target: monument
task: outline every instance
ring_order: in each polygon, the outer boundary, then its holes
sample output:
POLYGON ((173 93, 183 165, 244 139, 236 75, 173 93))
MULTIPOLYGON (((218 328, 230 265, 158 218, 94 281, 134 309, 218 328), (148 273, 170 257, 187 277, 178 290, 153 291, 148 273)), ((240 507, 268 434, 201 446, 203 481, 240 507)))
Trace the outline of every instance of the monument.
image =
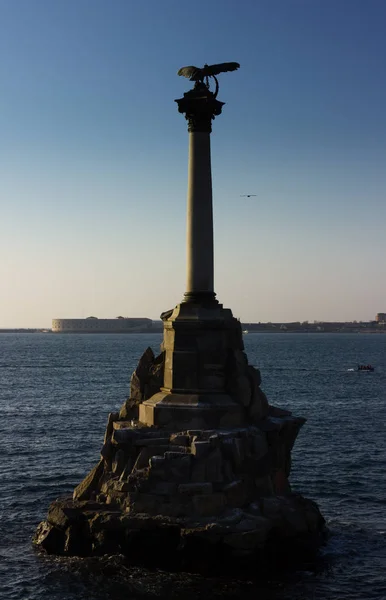
POLYGON ((260 371, 249 364, 244 349, 241 325, 218 301, 214 291, 213 224, 210 137, 213 118, 221 114, 223 104, 217 98, 219 88, 217 74, 238 69, 239 63, 223 63, 202 68, 184 67, 177 73, 194 81, 194 87, 175 102, 188 121, 189 148, 187 219, 187 268, 186 291, 182 300, 175 308, 161 314, 164 330, 161 352, 156 358, 150 347, 146 350, 131 378, 131 393, 118 413, 110 413, 99 462, 73 492, 73 497, 51 503, 46 521, 40 523, 33 542, 48 553, 85 556, 122 553, 132 562, 178 569, 218 571, 248 567, 254 572, 283 558, 304 556, 317 551, 325 536, 324 520, 316 504, 290 490, 291 449, 305 419, 270 404, 262 390, 260 371), (213 78, 215 91, 209 86, 213 78))

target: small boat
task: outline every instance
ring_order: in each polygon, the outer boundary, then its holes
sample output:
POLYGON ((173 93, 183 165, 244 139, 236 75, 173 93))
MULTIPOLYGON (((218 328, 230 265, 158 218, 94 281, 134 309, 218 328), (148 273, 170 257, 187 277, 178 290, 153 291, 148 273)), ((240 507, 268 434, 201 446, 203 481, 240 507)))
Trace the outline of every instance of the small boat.
POLYGON ((250 332, 247 330, 248 329, 242 331, 243 334, 247 334, 250 332))
POLYGON ((372 372, 376 369, 371 365, 358 365, 357 367, 357 371, 372 372))

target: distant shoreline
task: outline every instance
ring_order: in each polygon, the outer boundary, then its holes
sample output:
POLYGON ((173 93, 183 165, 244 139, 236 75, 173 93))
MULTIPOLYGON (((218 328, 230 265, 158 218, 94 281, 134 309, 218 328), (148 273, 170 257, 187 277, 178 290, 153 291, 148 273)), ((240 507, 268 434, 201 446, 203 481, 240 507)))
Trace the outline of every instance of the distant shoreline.
MULTIPOLYGON (((292 333, 299 333, 303 334, 310 333, 326 334, 330 333, 361 334, 365 333, 372 334, 386 334, 386 324, 382 323, 353 323, 320 323, 316 324, 296 323, 281 324, 267 323, 247 323, 241 324, 244 335, 248 334, 265 333, 279 334, 292 333)), ((54 332, 50 329, 44 328, 4 328, 0 329, 0 334, 30 334, 41 333, 55 335, 70 335, 79 334, 83 335, 110 334, 128 335, 141 334, 162 334, 164 328, 157 326, 140 330, 131 331, 127 330, 123 331, 88 331, 66 332, 54 332)))

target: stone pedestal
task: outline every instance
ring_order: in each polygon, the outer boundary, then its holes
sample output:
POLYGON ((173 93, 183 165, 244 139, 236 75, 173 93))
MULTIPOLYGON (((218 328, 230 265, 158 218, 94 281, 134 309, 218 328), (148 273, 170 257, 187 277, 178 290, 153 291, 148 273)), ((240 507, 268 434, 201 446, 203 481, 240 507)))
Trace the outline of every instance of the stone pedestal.
POLYGON ((227 372, 231 355, 236 351, 243 352, 243 345, 240 325, 229 310, 216 303, 208 307, 190 301, 178 305, 164 322, 164 337, 162 347, 164 354, 164 382, 159 392, 139 405, 139 419, 142 424, 173 428, 206 428, 240 426, 245 422, 245 411, 242 405, 236 403, 227 390, 227 372))

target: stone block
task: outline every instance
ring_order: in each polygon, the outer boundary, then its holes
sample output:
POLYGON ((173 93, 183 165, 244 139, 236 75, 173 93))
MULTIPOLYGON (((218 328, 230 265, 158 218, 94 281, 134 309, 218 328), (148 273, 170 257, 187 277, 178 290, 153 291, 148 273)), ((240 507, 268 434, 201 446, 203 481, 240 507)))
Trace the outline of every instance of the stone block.
POLYGON ((98 464, 94 467, 86 477, 75 489, 73 493, 73 500, 85 500, 90 498, 91 493, 97 491, 100 478, 101 478, 104 470, 104 463, 102 459, 101 459, 98 464))
POLYGON ((223 488, 223 492, 226 497, 227 505, 233 508, 243 507, 247 500, 248 494, 247 486, 243 480, 238 480, 230 483, 223 488))
POLYGON ((291 492, 291 488, 287 478, 283 469, 278 469, 272 474, 271 478, 274 490, 275 493, 279 495, 286 495, 291 492))
POLYGON ((113 444, 121 444, 125 445, 128 444, 132 444, 134 440, 138 437, 138 432, 134 429, 114 429, 111 439, 113 444))
POLYGON ((262 515, 259 503, 255 502, 251 503, 249 505, 245 510, 246 513, 249 513, 255 516, 262 516, 262 515))
POLYGON ((266 518, 271 522, 273 526, 280 527, 282 522, 282 504, 283 502, 281 498, 276 496, 266 497, 261 498, 260 505, 262 515, 266 518))
POLYGON ((120 476, 119 480, 122 482, 127 480, 132 471, 133 465, 133 461, 130 457, 124 468, 120 476))
POLYGON ((199 461, 197 460, 193 460, 192 466, 191 477, 191 482, 197 483, 205 481, 206 477, 206 468, 205 461, 203 460, 199 461))
POLYGON ((173 518, 178 518, 190 515, 189 507, 183 504, 173 501, 168 503, 162 503, 159 507, 159 514, 165 516, 173 518))
POLYGON ((115 486, 116 491, 121 492, 131 492, 135 491, 135 488, 133 484, 127 481, 119 481, 115 486))
POLYGON ((225 482, 230 482, 236 479, 236 478, 233 471, 231 463, 229 460, 223 460, 222 467, 223 478, 225 482))
POLYGON ((134 371, 131 376, 130 383, 130 399, 136 402, 137 403, 141 402, 143 399, 143 382, 141 386, 141 382, 136 372, 134 371))
POLYGON ((165 467, 167 471, 169 477, 174 481, 181 483, 189 482, 191 474, 191 455, 187 454, 181 454, 181 456, 170 458, 166 460, 165 467))
POLYGON ((222 442, 222 450, 224 457, 228 459, 231 463, 234 471, 237 472, 241 469, 245 457, 244 446, 243 440, 237 437, 225 439, 222 442))
POLYGON ((71 556, 79 556, 81 557, 90 555, 92 548, 92 543, 90 535, 88 523, 86 522, 82 522, 84 523, 71 525, 67 528, 64 549, 64 554, 71 556))
POLYGON ((249 409, 249 414, 251 418, 255 421, 259 421, 266 418, 268 414, 268 401, 266 396, 262 390, 259 387, 255 386, 252 392, 252 398, 251 403, 249 409))
POLYGON ((125 453, 122 449, 120 449, 116 451, 116 452, 112 462, 112 471, 115 475, 120 476, 125 468, 127 464, 128 460, 128 458, 125 453))
MULTIPOLYGON (((140 451, 133 467, 133 471, 140 469, 147 468, 150 464, 150 459, 155 456, 159 457, 164 455, 164 453, 168 450, 169 446, 144 446, 140 451)), ((159 459, 156 459, 155 463, 156 465, 156 461, 159 459)))
POLYGON ((188 446, 184 446, 170 445, 169 448, 176 452, 180 453, 181 454, 190 454, 190 447, 188 446))
POLYGON ((139 431, 133 428, 132 421, 133 420, 117 420, 113 422, 113 430, 127 429, 132 431, 134 435, 140 435, 139 431))
POLYGON ((193 439, 191 446, 191 453, 198 459, 205 458, 209 453, 211 449, 211 445, 210 441, 200 441, 197 436, 194 436, 193 439))
POLYGON ((193 496, 192 503, 193 501, 193 510, 196 515, 204 517, 207 516, 215 516, 221 514, 224 510, 226 506, 226 499, 224 494, 220 493, 216 493, 212 494, 204 495, 199 495, 193 496))
POLYGON ((177 491, 177 484, 173 482, 165 481, 158 481, 151 486, 151 490, 152 494, 166 496, 170 496, 176 493, 177 491))
POLYGON ((196 483, 179 484, 178 489, 179 494, 191 496, 203 494, 213 494, 213 487, 211 483, 207 482, 198 482, 196 483))
POLYGON ((268 446, 266 436, 264 433, 253 435, 252 440, 252 448, 251 448, 254 459, 259 459, 263 456, 268 452, 268 446))
POLYGON ((246 408, 250 406, 252 399, 252 389, 251 384, 249 378, 243 374, 239 375, 235 381, 234 386, 232 390, 232 396, 238 404, 240 404, 246 408))
MULTIPOLYGON (((110 505, 119 506, 123 505, 123 504, 127 498, 127 492, 121 491, 117 489, 111 489, 107 495, 106 500, 106 504, 110 505)), ((119 485, 121 484, 116 484, 119 485)))
POLYGON ((113 445, 109 438, 103 445, 100 452, 101 456, 106 462, 110 464, 113 454, 113 445))
POLYGON ((169 450, 164 453, 164 455, 166 460, 173 460, 183 458, 185 454, 185 452, 173 451, 169 451, 169 450))
POLYGON ((205 480, 213 483, 216 482, 223 482, 222 465, 222 455, 220 450, 221 449, 217 448, 211 452, 206 459, 205 465, 206 469, 206 475, 205 480))
POLYGON ((187 435, 189 435, 192 439, 195 437, 197 437, 197 439, 202 439, 204 436, 204 430, 198 429, 191 429, 187 431, 187 435))
POLYGON ((190 444, 190 436, 186 434, 178 433, 176 434, 172 434, 170 437, 170 443, 171 445, 184 446, 189 446, 190 444))
POLYGON ((128 507, 131 512, 139 513, 158 514, 158 509, 161 504, 160 499, 157 495, 151 494, 137 493, 132 501, 129 497, 128 507))
POLYGON ((136 399, 127 398, 121 408, 119 414, 119 418, 123 420, 131 422, 131 421, 135 421, 138 419, 139 409, 139 405, 140 401, 139 399, 135 400, 136 399))
POLYGON ((49 507, 47 518, 50 524, 64 530, 72 523, 82 518, 83 518, 82 509, 82 505, 71 500, 66 501, 62 500, 56 500, 49 507))
POLYGON ((133 440, 134 445, 137 446, 141 447, 148 446, 165 446, 169 447, 169 437, 160 437, 156 438, 152 437, 140 437, 133 440))
POLYGON ((267 474, 263 476, 255 478, 255 485, 256 493, 259 497, 264 496, 272 496, 274 493, 274 489, 270 475, 267 474))
POLYGON ((166 460, 164 456, 160 455, 156 455, 149 458, 149 466, 154 470, 165 467, 165 462, 166 460))
POLYGON ((104 444, 111 439, 111 437, 113 430, 113 425, 114 421, 117 421, 119 417, 119 413, 115 412, 111 412, 113 413, 109 413, 108 418, 105 435, 104 438, 104 444))
POLYGON ((42 521, 39 525, 33 538, 34 545, 41 547, 49 554, 61 555, 64 554, 65 538, 65 532, 59 528, 46 521, 42 521))
POLYGON ((249 531, 234 533, 224 536, 223 540, 226 545, 238 550, 245 550, 252 552, 263 547, 266 541, 270 529, 270 525, 267 519, 261 518, 260 526, 249 531))

